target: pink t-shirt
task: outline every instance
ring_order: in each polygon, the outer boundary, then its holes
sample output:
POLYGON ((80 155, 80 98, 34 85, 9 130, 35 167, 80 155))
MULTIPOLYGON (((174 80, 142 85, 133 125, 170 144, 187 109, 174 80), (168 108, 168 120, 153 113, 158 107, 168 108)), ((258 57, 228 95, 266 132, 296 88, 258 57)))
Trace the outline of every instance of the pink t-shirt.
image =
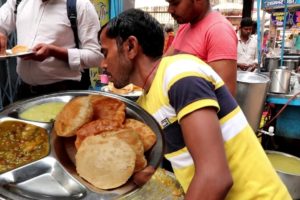
POLYGON ((209 62, 224 59, 237 60, 237 37, 233 27, 227 19, 219 13, 213 11, 207 15, 204 19, 195 24, 191 25, 190 23, 186 24, 180 25, 175 38, 172 44, 175 50, 175 54, 180 53, 186 53, 190 54, 195 55, 200 58, 206 62, 209 62))

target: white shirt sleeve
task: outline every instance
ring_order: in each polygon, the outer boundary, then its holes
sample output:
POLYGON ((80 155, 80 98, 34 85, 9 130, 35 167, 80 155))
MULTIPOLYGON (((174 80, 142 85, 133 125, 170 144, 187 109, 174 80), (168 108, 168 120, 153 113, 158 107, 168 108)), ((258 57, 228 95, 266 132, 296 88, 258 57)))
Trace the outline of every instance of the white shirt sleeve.
POLYGON ((80 41, 79 43, 80 49, 68 49, 69 63, 71 69, 75 70, 92 67, 100 66, 100 62, 103 57, 100 51, 100 47, 97 36, 100 29, 100 24, 98 16, 94 7, 89 1, 77 1, 77 20, 78 36, 80 41))
POLYGON ((4 35, 9 35, 11 32, 15 30, 15 16, 14 12, 15 8, 15 0, 7 0, 6 3, 3 4, 0 9, 0 32, 6 34, 4 35))

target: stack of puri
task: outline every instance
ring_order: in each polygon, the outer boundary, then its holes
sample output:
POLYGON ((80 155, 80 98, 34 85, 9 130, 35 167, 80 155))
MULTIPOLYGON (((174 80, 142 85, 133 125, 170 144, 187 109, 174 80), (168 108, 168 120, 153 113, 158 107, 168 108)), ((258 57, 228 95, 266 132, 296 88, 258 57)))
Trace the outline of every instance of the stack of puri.
POLYGON ((73 98, 69 103, 68 102, 57 116, 54 125, 54 129, 57 135, 63 137, 76 137, 75 146, 77 150, 75 157, 77 173, 88 182, 101 189, 112 189, 120 186, 126 183, 133 174, 143 169, 147 166, 147 161, 144 155, 156 142, 156 136, 150 128, 146 124, 134 119, 126 118, 125 105, 122 101, 113 98, 97 95, 90 95, 88 96, 82 96, 73 98))

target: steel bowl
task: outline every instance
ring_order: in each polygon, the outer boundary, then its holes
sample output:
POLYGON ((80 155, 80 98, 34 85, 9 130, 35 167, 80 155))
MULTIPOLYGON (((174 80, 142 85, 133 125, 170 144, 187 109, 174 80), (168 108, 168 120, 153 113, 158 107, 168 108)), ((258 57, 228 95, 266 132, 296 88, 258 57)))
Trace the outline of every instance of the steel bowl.
POLYGON ((15 103, 5 109, 0 115, 0 121, 13 119, 37 125, 48 130, 50 139, 50 152, 48 156, 36 161, 4 173, 0 174, 0 194, 6 198, 15 199, 56 199, 54 200, 63 199, 114 199, 125 196, 139 188, 131 179, 125 184, 115 189, 109 190, 102 190, 95 187, 83 179, 77 174, 75 165, 72 159, 72 151, 74 154, 74 143, 75 137, 71 138, 59 137, 52 131, 53 123, 49 122, 37 122, 21 119, 19 118, 19 114, 25 110, 35 105, 50 102, 68 102, 74 97, 92 94, 98 94, 118 99, 122 101, 126 104, 126 117, 134 118, 143 122, 149 126, 157 136, 157 140, 154 146, 148 151, 145 154, 148 164, 152 166, 156 169, 159 165, 163 156, 164 142, 161 128, 152 116, 140 107, 134 102, 126 98, 113 94, 103 92, 87 91, 68 91, 42 96, 15 103))
MULTIPOLYGON (((300 185, 300 172, 298 173, 292 173, 274 166, 275 165, 273 165, 277 173, 283 182, 286 186, 289 192, 293 199, 300 199, 300 189, 299 191, 300 185)), ((300 158, 297 157, 286 153, 276 151, 272 151, 268 150, 266 152, 267 155, 278 155, 284 157, 293 159, 299 163, 298 167, 300 167, 300 158)))

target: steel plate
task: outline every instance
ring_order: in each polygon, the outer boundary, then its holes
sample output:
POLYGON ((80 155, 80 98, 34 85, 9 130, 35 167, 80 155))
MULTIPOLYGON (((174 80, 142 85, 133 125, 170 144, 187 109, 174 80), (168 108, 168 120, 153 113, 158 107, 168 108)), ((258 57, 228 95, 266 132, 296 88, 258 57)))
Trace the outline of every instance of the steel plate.
POLYGON ((75 152, 74 142, 75 137, 68 138, 55 136, 57 135, 52 130, 53 123, 36 122, 22 119, 19 118, 19 113, 35 105, 50 102, 68 102, 73 98, 77 96, 82 96, 92 94, 98 94, 118 99, 122 101, 126 104, 126 116, 132 118, 139 120, 147 124, 153 130, 157 137, 157 142, 145 155, 149 165, 153 166, 156 170, 163 156, 164 142, 162 135, 162 130, 153 117, 140 107, 134 102, 126 98, 113 94, 103 92, 85 91, 65 91, 67 92, 57 93, 42 96, 13 104, 0 113, 0 122, 4 120, 16 120, 34 124, 43 128, 47 129, 50 139, 50 152, 48 156, 36 161, 7 172, 0 174, 0 196, 9 199, 53 199, 57 200, 62 199, 116 199, 120 197, 125 197, 129 194, 139 189, 137 185, 135 185, 131 179, 124 185, 118 188, 110 190, 102 190, 95 187, 77 175, 73 159, 75 152))

